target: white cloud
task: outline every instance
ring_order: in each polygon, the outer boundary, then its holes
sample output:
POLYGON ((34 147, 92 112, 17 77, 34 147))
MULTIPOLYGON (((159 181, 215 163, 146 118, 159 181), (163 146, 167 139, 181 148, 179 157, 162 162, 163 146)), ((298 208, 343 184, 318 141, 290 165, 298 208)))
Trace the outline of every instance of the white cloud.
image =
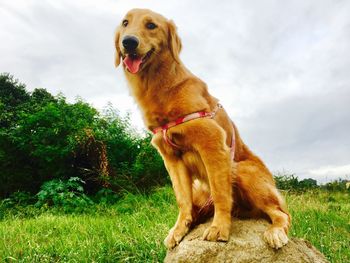
POLYGON ((350 180, 350 164, 346 164, 348 165, 335 166, 331 166, 331 165, 320 167, 315 169, 311 169, 309 172, 310 175, 320 179, 321 183, 323 180, 323 182, 340 178, 344 178, 350 180))

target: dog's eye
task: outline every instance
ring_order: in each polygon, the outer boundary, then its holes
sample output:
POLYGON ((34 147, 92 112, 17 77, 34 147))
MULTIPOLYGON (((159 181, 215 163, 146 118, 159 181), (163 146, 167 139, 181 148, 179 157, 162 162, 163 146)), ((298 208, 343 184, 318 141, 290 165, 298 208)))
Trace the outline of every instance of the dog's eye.
POLYGON ((128 20, 123 20, 122 24, 125 28, 128 24, 128 20))
POLYGON ((156 28, 157 27, 154 23, 150 22, 146 24, 146 26, 147 28, 152 30, 156 28))

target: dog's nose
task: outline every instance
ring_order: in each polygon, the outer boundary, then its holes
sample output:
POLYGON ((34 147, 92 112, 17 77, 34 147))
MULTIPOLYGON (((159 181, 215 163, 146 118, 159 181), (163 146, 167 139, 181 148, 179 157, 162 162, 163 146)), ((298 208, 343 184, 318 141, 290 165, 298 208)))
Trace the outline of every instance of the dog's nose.
POLYGON ((122 43, 124 47, 127 51, 134 51, 137 47, 139 44, 139 40, 134 36, 125 36, 122 41, 122 43))

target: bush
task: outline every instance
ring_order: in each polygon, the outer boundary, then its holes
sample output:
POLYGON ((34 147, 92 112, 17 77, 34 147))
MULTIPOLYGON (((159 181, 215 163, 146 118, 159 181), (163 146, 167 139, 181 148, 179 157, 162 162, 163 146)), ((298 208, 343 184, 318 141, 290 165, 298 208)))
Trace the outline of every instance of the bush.
POLYGON ((170 182, 162 159, 150 142, 151 138, 151 134, 145 137, 146 138, 138 139, 135 143, 137 150, 135 151, 136 155, 132 163, 123 163, 118 169, 119 173, 115 177, 111 178, 111 184, 116 187, 116 190, 121 190, 129 192, 133 192, 141 190, 145 190, 149 189, 153 186, 160 186, 170 182))
POLYGON ((38 200, 36 206, 40 207, 45 206, 59 206, 65 208, 65 210, 73 209, 78 207, 82 208, 94 203, 87 195, 84 194, 84 189, 83 187, 84 181, 77 177, 72 177, 65 181, 58 179, 56 179, 46 182, 42 185, 41 190, 37 195, 38 200))
POLYGON ((116 190, 126 189, 130 191, 138 191, 138 188, 147 189, 154 185, 160 185, 167 182, 166 173, 163 163, 156 150, 150 146, 150 136, 145 137, 135 132, 131 125, 128 116, 123 117, 110 104, 102 114, 88 104, 80 100, 73 104, 67 103, 65 98, 61 95, 54 97, 44 89, 37 89, 30 93, 25 90, 25 85, 21 84, 11 76, 7 74, 0 74, 0 182, 0 197, 7 197, 12 193, 18 191, 27 191, 31 193, 37 193, 43 183, 55 179, 64 181, 71 177, 79 177, 87 183, 86 188, 89 194, 94 194, 104 186, 111 187, 116 190))
POLYGON ((104 142, 107 148, 108 162, 111 168, 111 175, 107 180, 113 190, 120 191, 137 192, 140 190, 147 190, 155 186, 163 185, 168 182, 167 173, 163 163, 162 159, 154 147, 150 143, 152 137, 148 132, 145 137, 136 132, 132 127, 129 116, 122 117, 118 110, 109 105, 98 120, 94 129, 96 139, 104 142))
POLYGON ((317 181, 313 179, 310 178, 299 181, 298 177, 293 174, 278 174, 274 176, 277 188, 283 190, 292 190, 299 191, 307 189, 313 189, 318 188, 317 181))
POLYGON ((104 188, 99 191, 98 191, 94 197, 94 198, 96 201, 96 203, 103 204, 115 204, 120 198, 120 197, 117 193, 110 189, 104 188))
POLYGON ((339 179, 331 182, 327 183, 324 185, 322 185, 322 188, 327 190, 330 191, 348 191, 350 194, 350 181, 343 179, 339 179))
POLYGON ((35 202, 35 197, 33 197, 33 195, 28 192, 20 191, 18 191, 13 193, 7 198, 2 200, 1 205, 2 205, 6 207, 14 207, 18 205, 22 206, 27 205, 34 204, 35 202))
POLYGON ((0 196, 7 196, 16 191, 27 191, 35 194, 44 182, 55 178, 66 179, 77 174, 74 165, 74 151, 79 143, 83 143, 85 138, 84 129, 92 127, 98 112, 87 104, 81 101, 69 105, 63 96, 54 97, 44 89, 37 89, 30 93, 25 90, 25 86, 7 74, 0 74, 0 107, 5 110, 0 112, 0 182, 0 196))

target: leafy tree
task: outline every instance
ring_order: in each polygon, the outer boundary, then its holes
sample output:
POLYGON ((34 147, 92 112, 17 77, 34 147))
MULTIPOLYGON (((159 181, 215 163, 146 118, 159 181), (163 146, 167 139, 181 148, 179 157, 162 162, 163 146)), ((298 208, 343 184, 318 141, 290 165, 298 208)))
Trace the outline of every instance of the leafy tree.
POLYGON ((124 117, 120 116, 119 111, 109 105, 103 114, 81 100, 70 105, 62 95, 54 97, 44 89, 36 89, 31 93, 27 92, 24 85, 20 83, 8 74, 1 74, 0 79, 0 124, 0 196, 8 196, 15 191, 27 191, 35 194, 44 182, 55 179, 60 180, 65 180, 71 177, 79 177, 86 182, 86 190, 93 192, 98 191, 102 184, 117 190, 124 189, 131 191, 141 188, 147 189, 156 184, 162 184, 166 182, 165 169, 162 161, 156 150, 150 146, 150 136, 146 137, 141 136, 133 130, 128 116, 124 117))
POLYGON ((18 119, 18 114, 22 108, 24 104, 30 100, 30 95, 25 89, 25 85, 21 83, 10 75, 6 73, 0 75, 0 130, 7 127, 11 127, 15 124, 18 119))
POLYGON ((25 87, 8 74, 3 74, 0 78, 1 107, 7 110, 1 113, 0 140, 0 172, 0 195, 7 195, 14 191, 21 190, 36 192, 43 182, 55 178, 67 178, 74 175, 75 171, 73 166, 74 150, 79 143, 83 143, 85 137, 84 129, 93 127, 98 112, 86 103, 79 101, 73 104, 68 104, 63 96, 54 97, 44 89, 35 89, 31 94, 25 91, 25 87))
POLYGON ((309 189, 316 188, 318 187, 317 182, 317 181, 311 178, 306 178, 308 179, 304 179, 299 182, 299 186, 300 188, 309 189))

